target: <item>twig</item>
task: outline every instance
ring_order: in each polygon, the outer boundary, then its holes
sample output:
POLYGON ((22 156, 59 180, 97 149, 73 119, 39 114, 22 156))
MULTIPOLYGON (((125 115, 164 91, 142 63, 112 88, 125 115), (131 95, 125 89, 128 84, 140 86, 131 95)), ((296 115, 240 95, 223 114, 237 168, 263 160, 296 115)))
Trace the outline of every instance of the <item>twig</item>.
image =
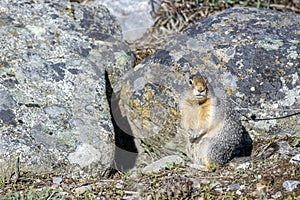
POLYGON ((297 8, 293 6, 294 7, 282 5, 276 4, 270 4, 269 6, 272 8, 280 9, 284 9, 291 10, 295 12, 298 12, 299 14, 300 10, 300 9, 297 9, 297 8))
POLYGON ((195 178, 204 179, 220 179, 220 178, 224 179, 225 178, 231 179, 234 177, 226 176, 221 176, 207 177, 198 177, 198 176, 195 178))
POLYGON ((139 193, 135 191, 125 191, 127 190, 123 191, 126 193, 124 194, 136 195, 140 194, 139 193))
POLYGON ((49 200, 54 196, 54 194, 58 193, 56 191, 52 192, 52 194, 46 199, 49 200))

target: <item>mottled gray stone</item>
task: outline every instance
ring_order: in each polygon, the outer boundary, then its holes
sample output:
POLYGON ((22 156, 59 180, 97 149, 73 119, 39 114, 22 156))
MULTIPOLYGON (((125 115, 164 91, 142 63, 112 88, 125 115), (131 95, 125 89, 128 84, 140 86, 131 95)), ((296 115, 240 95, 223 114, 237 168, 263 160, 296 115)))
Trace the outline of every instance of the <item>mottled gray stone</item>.
POLYGON ((20 158, 20 170, 35 173, 61 173, 67 176, 78 177, 101 176, 106 169, 112 164, 114 151, 114 128, 111 121, 109 104, 106 95, 107 85, 116 83, 125 71, 132 67, 134 61, 129 48, 121 40, 122 36, 120 28, 114 17, 111 16, 106 8, 95 3, 84 5, 57 0, 47 1, 13 0, 13 1, 0 1, 0 97, 0 161, 13 160, 18 157, 20 158), (106 79, 105 72, 110 80, 106 79))
POLYGON ((60 184, 62 181, 63 180, 62 177, 53 177, 52 180, 53 183, 56 184, 60 184))
POLYGON ((300 120, 299 114, 300 100, 300 23, 300 15, 253 8, 232 8, 215 15, 206 18, 170 39, 166 45, 137 66, 123 77, 122 88, 119 93, 123 110, 123 115, 127 116, 132 132, 135 137, 140 154, 141 163, 146 162, 150 163, 155 160, 175 152, 180 152, 185 146, 179 127, 180 115, 178 111, 178 103, 187 84, 187 77, 191 74, 198 72, 207 77, 209 82, 212 86, 216 95, 221 98, 225 97, 234 103, 235 107, 242 116, 244 126, 253 139, 257 137, 267 137, 287 134, 294 135, 299 128, 300 120))
MULTIPOLYGON (((120 23, 123 33, 124 39, 131 42, 141 37, 146 31, 149 28, 154 24, 154 20, 151 15, 152 8, 150 0, 120 0, 116 1, 106 0, 97 0, 95 1, 101 3, 106 6, 109 10, 117 19, 120 23)), ((158 3, 155 5, 159 5, 159 1, 155 1, 158 3)))
POLYGON ((283 192, 279 191, 277 192, 273 195, 271 196, 274 198, 278 198, 282 197, 282 193, 283 192))
POLYGON ((236 189, 240 189, 241 185, 238 183, 233 183, 235 184, 231 184, 227 186, 227 191, 233 190, 236 189))
POLYGON ((289 180, 285 181, 282 185, 287 191, 291 192, 295 189, 297 188, 300 183, 299 181, 293 180, 289 180))

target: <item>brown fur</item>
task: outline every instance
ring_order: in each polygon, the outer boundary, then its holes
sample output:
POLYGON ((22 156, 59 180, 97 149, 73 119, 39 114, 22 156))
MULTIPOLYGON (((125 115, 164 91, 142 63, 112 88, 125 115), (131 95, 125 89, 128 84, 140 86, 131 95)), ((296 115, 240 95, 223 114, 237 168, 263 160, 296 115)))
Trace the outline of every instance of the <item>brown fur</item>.
MULTIPOLYGON (((214 116, 215 115, 214 104, 215 104, 214 99, 210 98, 210 94, 206 84, 206 82, 203 78, 199 77, 195 77, 190 80, 192 84, 186 93, 181 103, 182 125, 184 129, 189 129, 194 130, 203 136, 205 134, 212 128, 214 116), (202 92, 203 96, 194 96, 198 93, 202 92)), ((199 136, 196 133, 195 137, 199 136)))

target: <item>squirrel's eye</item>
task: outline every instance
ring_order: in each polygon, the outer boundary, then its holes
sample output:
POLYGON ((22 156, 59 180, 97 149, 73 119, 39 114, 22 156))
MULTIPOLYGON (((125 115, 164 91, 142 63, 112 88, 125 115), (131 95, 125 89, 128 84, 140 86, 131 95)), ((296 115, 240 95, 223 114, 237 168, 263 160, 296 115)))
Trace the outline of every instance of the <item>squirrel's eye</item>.
POLYGON ((192 80, 189 80, 189 84, 192 85, 193 84, 192 80))

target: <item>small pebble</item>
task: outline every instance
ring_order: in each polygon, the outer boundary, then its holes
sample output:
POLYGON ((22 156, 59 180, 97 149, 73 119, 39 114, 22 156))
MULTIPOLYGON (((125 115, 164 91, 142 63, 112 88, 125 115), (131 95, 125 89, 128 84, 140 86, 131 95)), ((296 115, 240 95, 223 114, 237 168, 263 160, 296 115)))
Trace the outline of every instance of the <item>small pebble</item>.
POLYGON ((122 189, 123 187, 124 186, 120 183, 116 183, 116 186, 114 186, 118 189, 122 189))
POLYGON ((236 184, 232 184, 228 186, 227 191, 235 189, 239 189, 240 188, 240 184, 238 183, 234 183, 236 184))
POLYGON ((244 169, 244 170, 249 168, 250 164, 250 162, 245 162, 247 163, 243 163, 237 166, 236 169, 244 169))
POLYGON ((39 179, 34 180, 38 183, 40 183, 42 181, 39 179))
POLYGON ((238 195, 242 195, 242 192, 239 190, 237 190, 236 193, 238 195))
POLYGON ((122 199, 125 200, 129 200, 133 198, 130 196, 123 196, 122 199))
POLYGON ((222 185, 221 184, 219 181, 217 181, 210 184, 211 189, 212 188, 215 188, 222 185))
POLYGON ((219 187, 215 188, 214 190, 218 192, 223 193, 223 188, 219 187))
POLYGON ((273 195, 271 196, 274 198, 278 198, 282 197, 282 193, 283 192, 279 191, 277 192, 273 195))
POLYGON ((56 184, 60 184, 62 182, 62 178, 60 177, 53 177, 53 183, 56 184))
POLYGON ((290 159, 290 162, 296 164, 300 164, 300 154, 298 154, 294 156, 290 159))
POLYGON ((283 184, 283 186, 287 191, 292 192, 295 188, 296 190, 297 186, 300 182, 295 180, 287 180, 289 181, 285 181, 283 184))
POLYGON ((263 176, 259 174, 257 177, 259 179, 263 178, 261 177, 263 176))
POLYGON ((277 172, 276 170, 275 174, 279 174, 281 171, 280 167, 278 170, 277 168, 277 172))
POLYGON ((200 182, 201 184, 205 184, 206 185, 210 184, 211 181, 207 179, 201 179, 200 182))

